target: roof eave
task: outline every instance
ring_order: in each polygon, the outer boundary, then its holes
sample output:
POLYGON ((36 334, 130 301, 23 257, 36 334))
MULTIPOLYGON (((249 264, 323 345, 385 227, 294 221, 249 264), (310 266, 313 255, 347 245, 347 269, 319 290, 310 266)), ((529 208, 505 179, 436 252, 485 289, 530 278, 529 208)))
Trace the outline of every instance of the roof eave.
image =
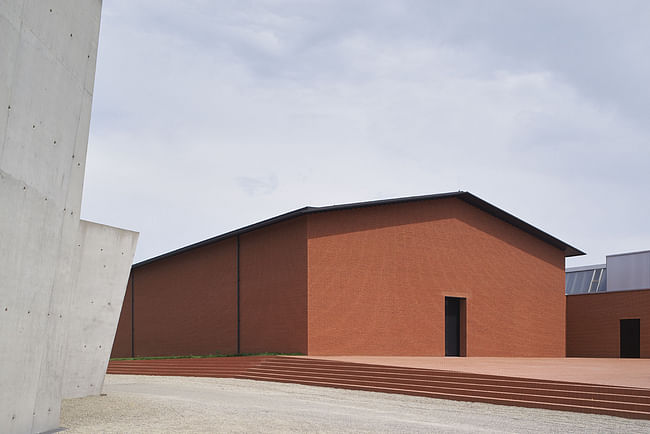
POLYGON ((137 268, 162 259, 173 256, 223 240, 274 224, 309 214, 343 210, 366 207, 448 198, 457 198, 498 218, 565 252, 565 257, 569 257, 585 255, 585 253, 578 249, 529 224, 513 215, 466 191, 453 192, 389 199, 353 203, 320 207, 305 207, 289 212, 204 240, 134 264, 132 268, 137 268))

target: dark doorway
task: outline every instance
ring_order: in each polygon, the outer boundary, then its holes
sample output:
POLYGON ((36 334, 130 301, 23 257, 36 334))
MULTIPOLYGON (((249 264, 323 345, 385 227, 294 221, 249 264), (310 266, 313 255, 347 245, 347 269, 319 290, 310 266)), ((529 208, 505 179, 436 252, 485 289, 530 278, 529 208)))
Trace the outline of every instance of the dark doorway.
POLYGON ((464 356, 465 352, 461 344, 464 344, 463 334, 464 332, 464 315, 465 299, 453 297, 445 297, 445 356, 464 356))
POLYGON ((620 319, 620 358, 640 358, 640 319, 620 319))

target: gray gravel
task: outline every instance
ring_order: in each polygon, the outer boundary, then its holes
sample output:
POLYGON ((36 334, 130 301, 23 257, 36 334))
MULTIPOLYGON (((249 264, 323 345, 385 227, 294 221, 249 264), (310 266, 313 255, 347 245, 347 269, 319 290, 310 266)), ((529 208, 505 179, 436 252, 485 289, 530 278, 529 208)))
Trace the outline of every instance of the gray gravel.
POLYGON ((105 396, 64 400, 62 408, 62 426, 68 428, 65 433, 136 433, 263 432, 267 433, 304 432, 334 432, 338 433, 385 432, 508 432, 515 433, 542 432, 546 433, 601 432, 650 433, 650 422, 605 416, 450 401, 417 397, 246 380, 203 378, 107 375, 104 387, 105 396))

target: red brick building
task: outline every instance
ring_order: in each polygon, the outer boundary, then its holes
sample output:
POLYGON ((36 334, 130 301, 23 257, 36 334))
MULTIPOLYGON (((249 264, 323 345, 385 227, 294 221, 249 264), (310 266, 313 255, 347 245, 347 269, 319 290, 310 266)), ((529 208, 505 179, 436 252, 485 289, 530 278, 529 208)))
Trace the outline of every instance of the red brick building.
POLYGON ((567 357, 601 357, 650 358, 650 251, 641 251, 607 256, 607 264, 571 268, 566 270, 567 317, 567 357))
POLYGON ((316 208, 304 208, 169 253, 134 265, 111 357, 194 354, 278 352, 317 355, 397 355, 538 356, 561 357, 565 355, 565 257, 584 253, 469 193, 461 192, 316 208))
POLYGON ((573 295, 567 296, 567 357, 633 357, 650 358, 650 289, 645 290, 613 292, 607 293, 573 295), (621 344, 625 337, 625 322, 636 322, 637 331, 635 337, 637 343, 631 355, 622 354, 623 349, 621 344))

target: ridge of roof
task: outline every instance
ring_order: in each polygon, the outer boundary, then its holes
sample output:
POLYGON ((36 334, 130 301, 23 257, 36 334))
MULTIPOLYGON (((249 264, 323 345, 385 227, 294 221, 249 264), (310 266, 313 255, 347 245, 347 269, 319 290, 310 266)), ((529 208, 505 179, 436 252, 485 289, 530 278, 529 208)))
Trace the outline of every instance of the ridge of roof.
POLYGON ((457 198, 486 212, 544 241, 565 252, 565 257, 585 255, 584 252, 533 226, 513 215, 466 191, 451 192, 368 201, 318 207, 307 206, 300 208, 212 237, 133 264, 132 268, 137 268, 156 261, 217 242, 225 239, 288 220, 310 214, 374 206, 381 206, 393 204, 448 198, 457 198))

